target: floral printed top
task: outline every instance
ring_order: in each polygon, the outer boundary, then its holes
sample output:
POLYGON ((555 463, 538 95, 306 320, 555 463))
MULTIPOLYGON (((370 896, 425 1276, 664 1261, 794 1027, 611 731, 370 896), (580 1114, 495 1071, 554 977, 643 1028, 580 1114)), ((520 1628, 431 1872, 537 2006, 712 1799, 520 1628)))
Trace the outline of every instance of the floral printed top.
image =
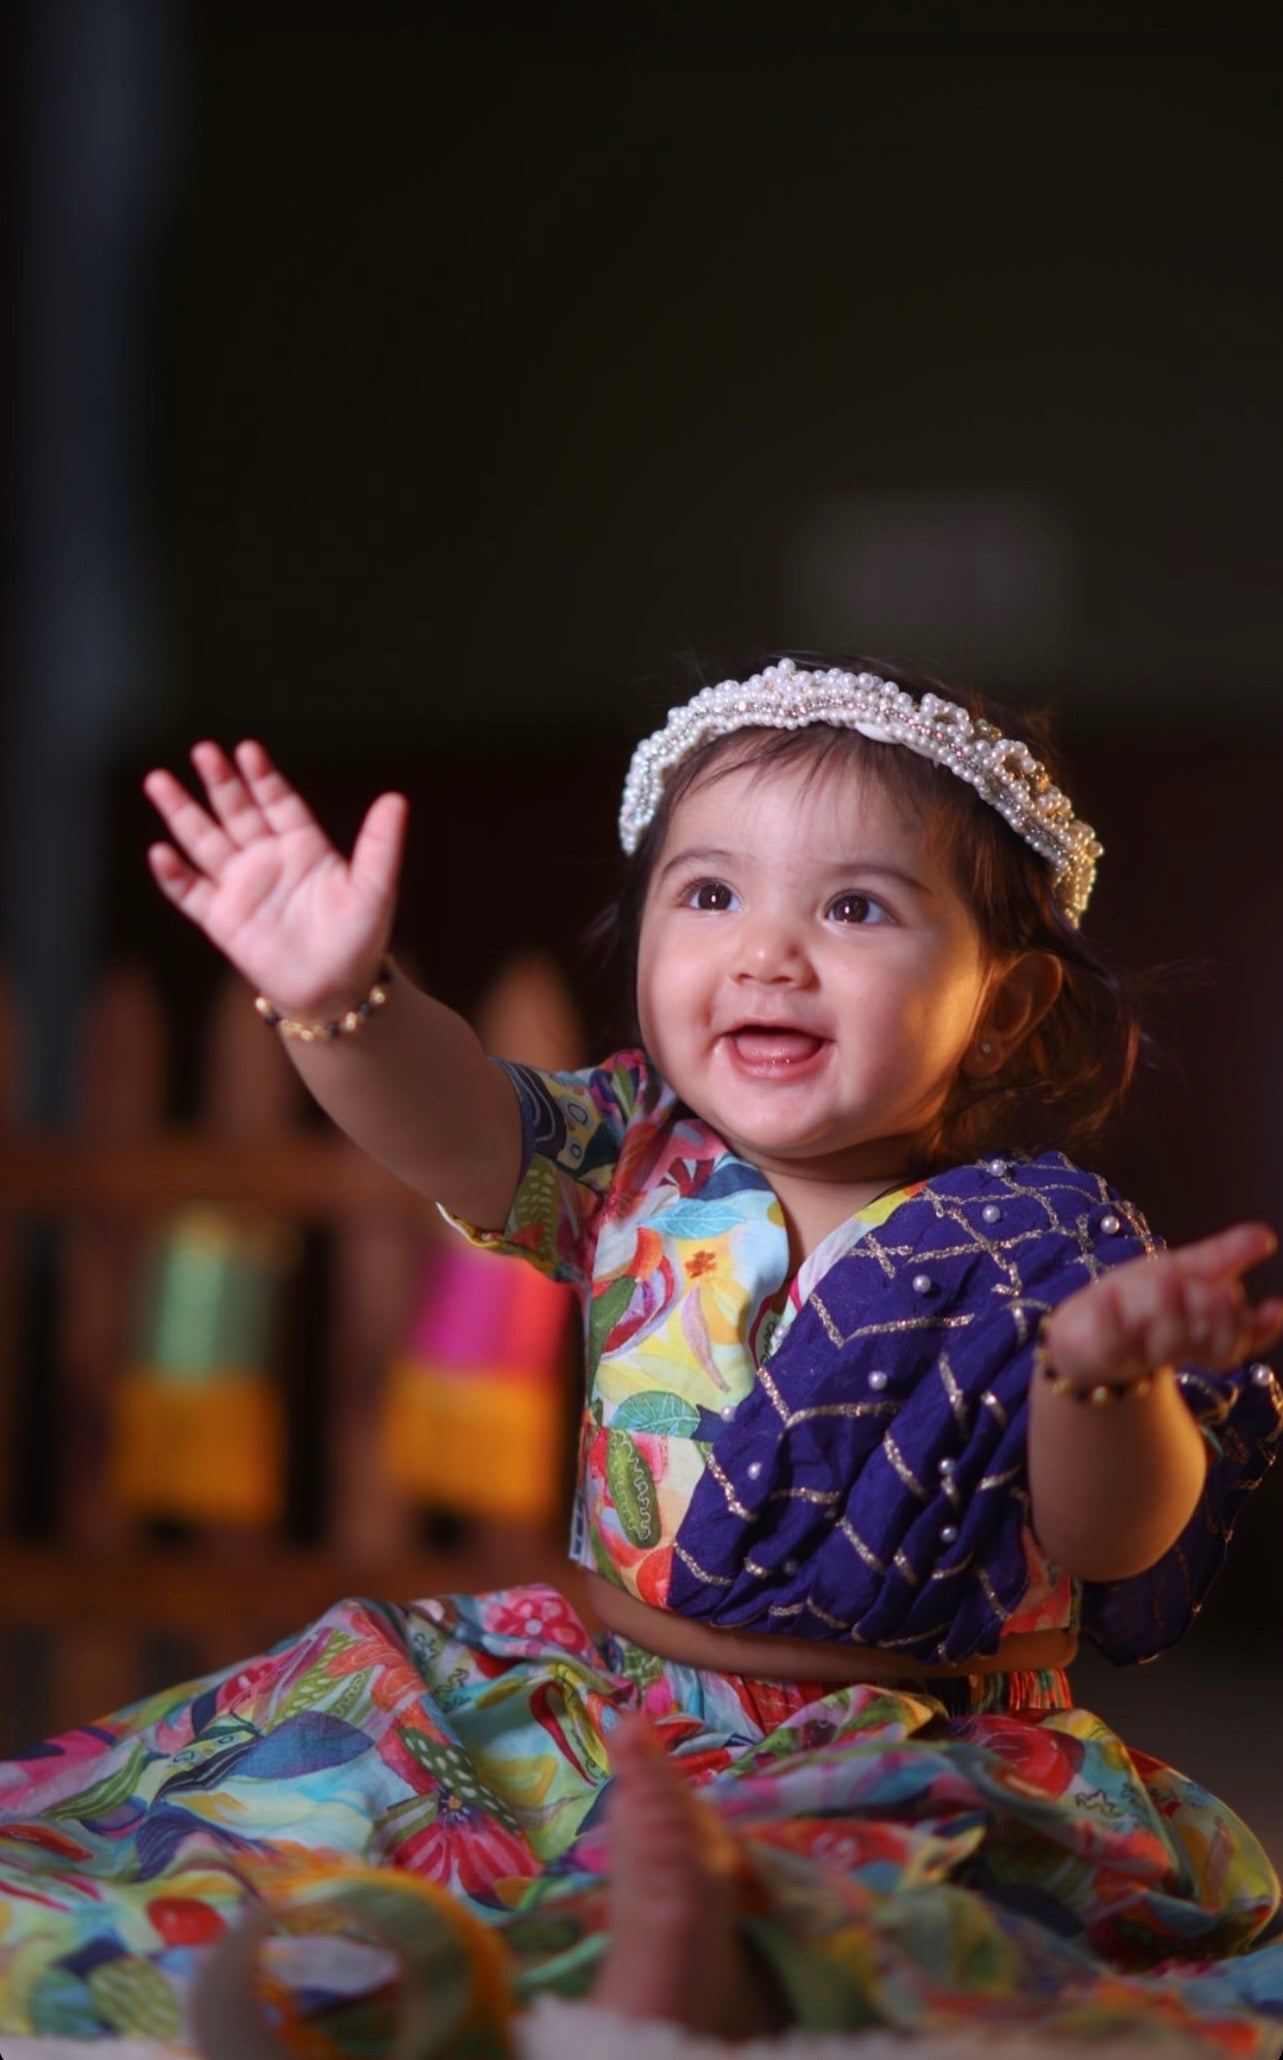
MULTIPOLYGON (((629 1050, 588 1071, 555 1075, 506 1064, 522 1104, 523 1170, 508 1223, 497 1233, 450 1219, 474 1244, 522 1256, 548 1276, 575 1286, 583 1303, 587 1377, 570 1556, 655 1607, 668 1607, 674 1540, 709 1463, 711 1449, 828 1269, 869 1231, 884 1224, 918 1187, 905 1187, 880 1198, 830 1233, 791 1279, 784 1214, 764 1174, 729 1151, 718 1135, 683 1106, 639 1050, 629 1050)), ((1003 1633, 1069 1626, 1076 1612, 1075 1584, 1049 1565, 1027 1529, 1023 1535, 1030 1584, 1003 1633)))

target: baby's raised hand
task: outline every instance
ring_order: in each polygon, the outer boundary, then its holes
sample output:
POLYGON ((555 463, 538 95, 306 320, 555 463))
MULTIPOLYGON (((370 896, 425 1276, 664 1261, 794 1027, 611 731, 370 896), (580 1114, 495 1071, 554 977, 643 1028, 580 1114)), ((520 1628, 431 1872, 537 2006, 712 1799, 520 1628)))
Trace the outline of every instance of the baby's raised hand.
POLYGON ((1255 1307, 1248 1300, 1241 1276, 1273 1253, 1278 1242, 1268 1226, 1245 1222, 1203 1240, 1111 1269, 1059 1305, 1048 1319, 1045 1337, 1052 1368, 1077 1384, 1124 1381, 1178 1362, 1193 1361, 1212 1371, 1224 1371, 1264 1351, 1283 1334, 1283 1299, 1270 1299, 1255 1307))
POLYGON ((200 743, 190 753, 209 805, 203 806, 166 770, 152 771, 142 784, 173 840, 149 847, 150 868, 163 893, 209 936, 241 974, 286 1014, 323 1019, 360 999, 375 979, 390 937, 407 815, 404 797, 383 793, 367 812, 349 860, 334 847, 304 802, 257 742, 239 743, 232 759, 215 743, 200 743))

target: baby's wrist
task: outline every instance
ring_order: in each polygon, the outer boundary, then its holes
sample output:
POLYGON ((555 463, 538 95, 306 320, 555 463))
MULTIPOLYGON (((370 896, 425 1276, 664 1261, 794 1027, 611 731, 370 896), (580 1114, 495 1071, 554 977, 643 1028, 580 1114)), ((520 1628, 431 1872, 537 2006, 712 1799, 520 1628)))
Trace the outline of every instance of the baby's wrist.
POLYGON ((356 1033, 388 999, 388 990, 395 976, 391 959, 385 956, 363 992, 358 992, 355 981, 347 986, 341 1000, 322 996, 304 1011, 295 1014, 280 1007, 265 992, 255 995, 255 1008, 263 1022, 285 1040, 306 1043, 322 1043, 356 1033))
POLYGON ((1143 1368, 1138 1371, 1118 1371, 1097 1366, 1090 1369, 1075 1368, 1071 1358, 1058 1359, 1055 1341, 1045 1321, 1036 1339, 1030 1384, 1042 1386, 1055 1395, 1081 1405, 1103 1408, 1143 1399, 1173 1371, 1171 1367, 1143 1368))

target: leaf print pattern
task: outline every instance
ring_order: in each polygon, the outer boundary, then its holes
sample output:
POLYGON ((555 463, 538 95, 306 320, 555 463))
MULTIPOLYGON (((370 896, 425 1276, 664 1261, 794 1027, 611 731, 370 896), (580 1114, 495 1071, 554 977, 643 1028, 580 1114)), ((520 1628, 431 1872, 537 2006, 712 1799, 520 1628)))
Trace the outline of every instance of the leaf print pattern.
POLYGON ((607 1479, 613 1502, 626 1535, 631 1543, 643 1548, 652 1547, 659 1542, 661 1531, 656 1483, 640 1447, 626 1436, 612 1428, 607 1431, 607 1479))
POLYGON ((502 1234, 456 1225, 479 1243, 521 1255, 582 1290, 587 1378, 575 1531, 578 1558, 654 1606, 666 1607, 672 1558, 670 1544, 707 1463, 711 1427, 755 1379, 749 1336, 762 1307, 783 1285, 788 1264, 787 1238, 778 1204, 759 1171, 730 1157, 719 1139, 694 1117, 676 1113, 672 1095, 635 1051, 583 1074, 547 1075, 516 1067, 530 1155, 509 1224, 502 1234))
MULTIPOLYGON (((193 1974, 251 1895, 274 1895, 345 1863, 357 1878, 370 1860, 437 1886, 508 1939, 522 1996, 587 1989, 602 1946, 611 1728, 625 1710, 646 1708, 667 1752, 718 1809, 751 1862, 753 1940, 813 2029, 884 2023, 902 2034, 992 2026, 1088 2040, 1128 2030, 1140 2053, 1196 2045, 1213 2060, 1275 2060, 1283 2014, 1278 1883, 1250 1832, 1193 1781, 1123 1746, 1098 1718, 1069 1706, 1064 1675, 987 1675, 916 1687, 768 1683, 677 1666, 614 1637, 597 1642, 555 1590, 535 1587, 400 1606, 349 1600, 263 1658, 160 1696, 0 1770, 0 2034, 175 2039, 193 1974), (175 1831, 174 1796, 187 1793, 207 1811, 175 1831), (259 1717, 227 1724, 231 1704, 252 1699, 259 1717)), ((323 2038, 323 2015, 310 2034, 330 2060, 357 2050, 323 2038)))

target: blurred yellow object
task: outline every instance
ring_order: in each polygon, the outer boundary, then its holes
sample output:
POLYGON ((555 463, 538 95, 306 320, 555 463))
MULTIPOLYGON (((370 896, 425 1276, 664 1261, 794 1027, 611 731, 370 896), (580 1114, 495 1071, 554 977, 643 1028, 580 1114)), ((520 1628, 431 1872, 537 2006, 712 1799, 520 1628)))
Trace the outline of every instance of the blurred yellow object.
POLYGON ((264 1528, 279 1521, 284 1501, 286 1439, 283 1402, 273 1368, 283 1289, 301 1251, 298 1236, 280 1224, 249 1221, 202 1207, 180 1213, 155 1236, 143 1255, 128 1359, 114 1394, 111 1479, 121 1506, 134 1516, 264 1528))
POLYGON ((565 1342, 572 1301, 571 1292, 527 1268, 460 1243, 434 1243, 427 1249, 418 1315, 404 1349, 392 1362, 385 1391, 382 1426, 384 1467, 393 1486, 422 1503, 472 1517, 534 1523, 553 1522, 560 1512, 565 1434, 564 1386, 565 1342))

